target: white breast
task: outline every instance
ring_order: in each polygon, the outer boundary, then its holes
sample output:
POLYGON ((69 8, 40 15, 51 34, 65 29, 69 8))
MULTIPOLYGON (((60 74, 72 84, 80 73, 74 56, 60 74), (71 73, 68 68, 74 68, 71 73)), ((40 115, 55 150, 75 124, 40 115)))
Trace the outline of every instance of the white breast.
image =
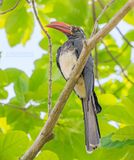
POLYGON ((64 76, 66 79, 66 80, 69 79, 71 72, 75 65, 77 61, 77 57, 76 57, 74 53, 73 55, 74 50, 70 50, 72 51, 66 52, 60 55, 59 60, 60 67, 64 76))
POLYGON ((74 88, 75 91, 77 95, 81 98, 86 98, 86 94, 85 83, 82 75, 78 80, 74 88))
MULTIPOLYGON (((66 80, 68 80, 73 69, 77 61, 77 58, 74 53, 74 50, 72 50, 68 52, 64 52, 64 53, 60 55, 59 60, 60 67, 63 74, 66 80)), ((75 86, 74 89, 77 95, 81 98, 85 98, 86 96, 85 84, 84 81, 83 76, 81 76, 75 86)))

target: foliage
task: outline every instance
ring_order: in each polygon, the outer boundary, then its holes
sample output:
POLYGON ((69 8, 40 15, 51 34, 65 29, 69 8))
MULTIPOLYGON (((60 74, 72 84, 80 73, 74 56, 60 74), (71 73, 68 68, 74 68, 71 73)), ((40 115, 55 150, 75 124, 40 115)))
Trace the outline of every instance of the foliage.
MULTIPOLYGON (((74 93, 72 93, 58 122, 54 130, 55 136, 53 140, 48 143, 42 150, 38 157, 34 158, 37 160, 91 160, 97 159, 106 160, 130 160, 134 159, 133 149, 134 151, 134 108, 134 87, 132 83, 126 79, 119 68, 119 66, 109 55, 100 42, 97 47, 98 49, 98 64, 99 78, 104 80, 104 82, 102 86, 105 92, 101 93, 97 85, 95 89, 102 107, 102 111, 98 116, 102 138, 101 141, 101 146, 91 154, 87 154, 85 150, 84 137, 83 116, 80 101, 74 93)), ((48 54, 45 54, 39 59, 35 61, 33 72, 31 76, 16 68, 9 68, 4 70, 0 69, 0 142, 0 160, 17 160, 26 150, 35 139, 40 130, 47 118, 48 70, 48 65, 49 61, 48 54), (5 88, 11 84, 13 85, 15 94, 6 104, 1 102, 9 97, 9 91, 5 88), (46 112, 45 117, 41 117, 41 112, 46 112)), ((63 21, 67 23, 74 24, 83 27, 88 38, 93 29, 93 21, 91 0, 70 0, 66 1, 60 0, 36 0, 39 16, 44 26, 53 18, 59 21, 63 21)), ((18 44, 25 45, 31 37, 35 26, 34 16, 27 1, 22 0, 15 10, 3 15, 0 15, 0 28, 5 30, 9 44, 12 47, 18 44)), ((103 39, 115 59, 121 64, 131 81, 134 81, 134 65, 131 61, 132 51, 131 46, 124 40, 120 47, 110 33, 103 39)), ((54 105, 65 84, 65 82, 61 76, 56 66, 55 59, 55 54, 54 54, 53 65, 53 90, 52 101, 54 105)), ((118 0, 113 3, 100 20, 100 24, 105 24, 128 0, 118 0)), ((53 54, 57 49, 66 39, 64 35, 54 30, 49 30, 53 44, 53 54)), ((14 6, 17 0, 4 0, 3 4, 0 8, 1 12, 6 10, 14 6)), ((134 25, 134 11, 131 11, 123 20, 130 25, 134 25)), ((39 43, 40 47, 47 51, 48 49, 48 39, 43 35, 39 43)), ((125 35, 130 42, 134 42, 134 29, 128 31, 125 35)), ((98 1, 95 2, 97 15, 102 11, 98 1)), ((109 0, 101 0, 105 5, 109 0)))

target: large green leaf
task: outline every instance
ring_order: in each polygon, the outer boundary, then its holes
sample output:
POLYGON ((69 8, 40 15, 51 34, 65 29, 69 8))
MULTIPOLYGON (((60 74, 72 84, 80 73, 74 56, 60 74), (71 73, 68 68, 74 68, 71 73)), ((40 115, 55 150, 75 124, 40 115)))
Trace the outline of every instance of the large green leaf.
POLYGON ((18 101, 22 106, 26 103, 25 100, 24 94, 28 91, 28 80, 29 80, 27 76, 28 75, 22 74, 21 73, 21 77, 20 75, 16 81, 15 80, 14 88, 16 95, 18 101))
MULTIPOLYGON (((17 106, 16 106, 12 104, 13 105, 5 105, 5 107, 3 107, 3 111, 5 108, 5 114, 7 117, 7 123, 11 125, 14 130, 22 130, 26 132, 28 132, 34 128, 36 126, 42 126, 43 124, 43 120, 40 119, 40 112, 33 112, 32 109, 30 110, 17 106)), ((34 110, 34 107, 33 108, 34 110)))
POLYGON ((121 141, 129 139, 131 140, 134 139, 134 126, 127 126, 123 128, 121 128, 114 133, 112 137, 113 140, 117 140, 121 141))
POLYGON ((106 106, 110 105, 111 106, 117 104, 117 100, 115 96, 111 94, 103 94, 99 95, 99 100, 102 105, 108 105, 106 106))
POLYGON ((46 150, 42 152, 34 159, 37 160, 59 160, 58 156, 53 152, 48 150, 46 150))
POLYGON ((17 10, 9 15, 6 21, 5 27, 7 35, 8 40, 10 45, 13 46, 19 43, 25 44, 27 40, 29 40, 33 31, 34 24, 33 20, 33 16, 32 14, 27 12, 25 8, 19 8, 21 9, 17 10))
POLYGON ((4 70, 0 70, 0 87, 2 87, 8 85, 8 78, 7 74, 4 70))
POLYGON ((0 99, 6 99, 8 96, 8 92, 2 88, 0 88, 0 99))
MULTIPOLYGON (((34 71, 30 79, 30 90, 33 91, 34 91, 39 88, 39 87, 42 83, 46 82, 46 69, 38 69, 34 71)), ((44 89, 46 89, 45 87, 44 89)))
POLYGON ((133 37, 134 33, 134 30, 131 30, 127 33, 126 33, 125 37, 130 41, 134 41, 134 35, 133 37))
POLYGON ((15 160, 19 158, 20 158, 20 157, 29 145, 29 142, 28 137, 24 132, 20 131, 14 131, 10 132, 6 134, 1 134, 0 137, 0 159, 3 160, 15 160))

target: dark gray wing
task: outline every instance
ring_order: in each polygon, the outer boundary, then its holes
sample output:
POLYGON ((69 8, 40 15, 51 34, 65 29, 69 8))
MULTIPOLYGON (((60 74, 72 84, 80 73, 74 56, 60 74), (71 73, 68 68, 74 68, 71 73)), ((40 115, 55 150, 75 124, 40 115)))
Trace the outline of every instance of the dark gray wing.
POLYGON ((59 58, 61 51, 61 47, 59 47, 57 51, 56 60, 57 65, 60 71, 61 71, 61 70, 59 62, 59 58))
MULTIPOLYGON (((93 59, 91 55, 89 56, 91 57, 89 57, 87 62, 83 70, 82 74, 84 78, 85 84, 87 95, 90 95, 92 93, 94 86, 94 79, 93 64, 93 59)), ((74 47, 76 48, 76 52, 78 58, 79 57, 81 53, 83 46, 83 41, 79 39, 74 41, 74 47)))
POLYGON ((92 92, 94 88, 94 79, 93 64, 93 60, 91 54, 90 57, 89 57, 87 62, 84 68, 82 73, 84 78, 85 84, 87 95, 91 95, 92 92))
POLYGON ((61 73, 65 80, 66 80, 63 73, 62 72, 59 62, 59 55, 60 57, 62 47, 58 47, 60 48, 57 50, 56 62, 59 69, 61 73))

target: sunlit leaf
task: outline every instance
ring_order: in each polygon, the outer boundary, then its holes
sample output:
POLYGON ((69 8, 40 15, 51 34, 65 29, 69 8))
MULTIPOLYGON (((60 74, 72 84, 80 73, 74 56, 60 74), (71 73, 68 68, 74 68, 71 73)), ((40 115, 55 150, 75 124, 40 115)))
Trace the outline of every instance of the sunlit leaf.
POLYGON ((53 152, 48 150, 46 150, 42 152, 34 159, 37 160, 59 160, 58 156, 56 156, 58 155, 53 152))
POLYGON ((8 16, 8 17, 6 21, 5 27, 8 39, 10 45, 13 46, 17 44, 17 43, 21 43, 25 44, 26 41, 29 40, 30 37, 32 33, 33 29, 33 15, 31 13, 27 13, 26 9, 24 8, 20 8, 22 9, 17 10, 8 16))
POLYGON ((120 129, 115 132, 112 137, 113 140, 119 140, 120 141, 130 139, 134 139, 134 126, 127 126, 125 127, 120 129))
POLYGON ((133 37, 134 33, 134 30, 131 30, 125 35, 126 39, 127 37, 129 41, 134 41, 134 35, 133 37))
POLYGON ((115 96, 111 94, 103 94, 99 96, 99 100, 100 104, 108 106, 109 105, 113 105, 117 104, 117 100, 115 96))
POLYGON ((1 134, 0 137, 0 159, 3 160, 10 160, 8 159, 13 160, 18 159, 23 153, 28 146, 29 145, 29 141, 27 136, 24 132, 20 131, 12 131, 14 132, 10 132, 6 134, 1 134))

